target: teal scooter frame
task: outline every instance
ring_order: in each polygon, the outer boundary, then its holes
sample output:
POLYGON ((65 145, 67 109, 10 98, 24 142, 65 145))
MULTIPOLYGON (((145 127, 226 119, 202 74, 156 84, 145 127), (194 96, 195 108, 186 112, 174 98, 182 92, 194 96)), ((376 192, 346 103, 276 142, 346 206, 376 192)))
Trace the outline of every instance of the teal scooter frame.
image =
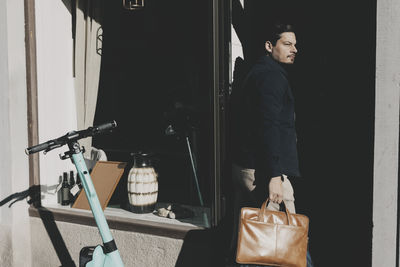
POLYGON ((68 145, 69 150, 59 157, 63 160, 70 158, 75 166, 78 174, 80 178, 96 223, 104 245, 99 245, 94 249, 93 253, 86 262, 82 263, 82 259, 80 259, 80 266, 91 267, 124 267, 121 257, 111 233, 98 198, 83 156, 84 148, 79 145, 78 140, 84 138, 92 136, 109 131, 117 126, 116 121, 94 127, 90 127, 85 130, 69 132, 65 135, 56 139, 52 140, 27 148, 24 152, 28 155, 43 151, 46 153, 56 148, 58 148, 64 145, 68 145))

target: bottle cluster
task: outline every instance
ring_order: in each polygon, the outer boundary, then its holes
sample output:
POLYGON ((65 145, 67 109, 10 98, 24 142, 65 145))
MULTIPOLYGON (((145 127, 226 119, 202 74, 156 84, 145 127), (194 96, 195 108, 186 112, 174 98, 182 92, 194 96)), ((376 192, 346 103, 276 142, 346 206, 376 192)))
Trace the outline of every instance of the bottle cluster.
POLYGON ((59 201, 61 205, 66 206, 70 205, 72 206, 78 194, 82 187, 81 181, 79 175, 75 175, 74 171, 70 171, 69 173, 67 172, 63 172, 62 180, 61 183, 61 187, 59 191, 59 201))

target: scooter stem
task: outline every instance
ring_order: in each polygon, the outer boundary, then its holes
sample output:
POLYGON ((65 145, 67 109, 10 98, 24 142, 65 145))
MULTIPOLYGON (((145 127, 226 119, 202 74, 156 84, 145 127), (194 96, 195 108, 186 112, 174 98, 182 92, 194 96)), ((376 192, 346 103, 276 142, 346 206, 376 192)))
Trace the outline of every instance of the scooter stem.
MULTIPOLYGON (((98 198, 88 170, 81 151, 77 153, 72 154, 72 160, 76 168, 79 175, 93 215, 100 233, 106 253, 101 256, 105 259, 99 261, 103 261, 103 265, 92 265, 95 266, 108 266, 123 267, 124 265, 123 263, 112 236, 98 198)), ((98 262, 98 260, 93 259, 93 262, 98 262)), ((94 256, 96 258, 96 252, 94 256)))

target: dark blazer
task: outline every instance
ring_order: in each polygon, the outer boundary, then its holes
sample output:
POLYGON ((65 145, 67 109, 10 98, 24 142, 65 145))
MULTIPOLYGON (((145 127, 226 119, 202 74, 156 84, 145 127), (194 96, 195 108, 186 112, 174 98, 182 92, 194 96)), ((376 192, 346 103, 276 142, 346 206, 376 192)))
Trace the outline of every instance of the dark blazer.
POLYGON ((251 168, 263 173, 269 178, 285 174, 289 176, 300 176, 298 161, 295 126, 294 99, 288 80, 288 75, 284 68, 276 61, 269 56, 263 56, 256 63, 249 72, 240 89, 235 88, 232 93, 231 98, 231 115, 232 157, 234 163, 244 168, 251 168))

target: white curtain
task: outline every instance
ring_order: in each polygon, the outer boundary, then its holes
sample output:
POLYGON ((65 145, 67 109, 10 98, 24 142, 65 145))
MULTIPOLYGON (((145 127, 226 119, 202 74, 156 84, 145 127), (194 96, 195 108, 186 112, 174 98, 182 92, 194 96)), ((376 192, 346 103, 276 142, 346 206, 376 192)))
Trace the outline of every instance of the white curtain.
MULTIPOLYGON (((101 57, 102 36, 101 19, 101 0, 72 0, 76 1, 75 26, 74 46, 75 48, 74 62, 75 88, 77 108, 77 115, 78 129, 81 130, 93 125, 94 116, 95 114, 98 91, 100 73, 101 57)), ((86 150, 85 156, 90 155, 92 141, 90 137, 80 141, 86 150)))

